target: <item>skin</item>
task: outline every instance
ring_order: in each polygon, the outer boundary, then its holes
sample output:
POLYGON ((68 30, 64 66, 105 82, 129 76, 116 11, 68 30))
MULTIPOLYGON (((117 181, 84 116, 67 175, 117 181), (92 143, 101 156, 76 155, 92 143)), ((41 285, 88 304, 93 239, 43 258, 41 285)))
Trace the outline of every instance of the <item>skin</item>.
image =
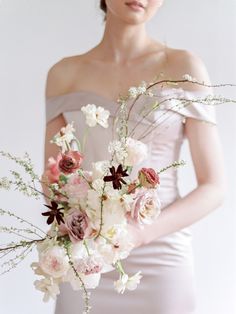
MULTIPOLYGON (((126 94, 129 87, 139 85, 142 80, 149 82, 163 71, 166 79, 181 79, 183 75, 187 73, 198 80, 210 83, 208 72, 200 57, 189 51, 167 47, 160 42, 149 37, 146 31, 146 22, 152 18, 162 5, 164 1, 154 0, 140 0, 145 7, 143 11, 135 12, 125 5, 126 0, 107 0, 107 15, 103 37, 97 46, 83 54, 74 56, 65 57, 51 67, 47 75, 46 90, 46 98, 81 90, 92 91, 113 101, 117 99, 119 94, 126 94)), ((175 232, 198 221, 220 206, 224 200, 226 189, 226 178, 223 154, 217 127, 193 118, 186 118, 184 129, 185 134, 188 141, 197 181, 197 187, 187 195, 166 207, 159 217, 156 222, 142 230, 130 226, 130 232, 133 236, 136 247, 150 242, 165 235, 175 232)), ((62 115, 47 123, 45 137, 45 165, 50 156, 56 156, 58 152, 56 145, 49 144, 49 140, 66 124, 62 115)), ((207 88, 188 83, 183 86, 178 86, 190 90, 207 88)), ((43 184, 43 189, 46 194, 48 190, 43 184)))

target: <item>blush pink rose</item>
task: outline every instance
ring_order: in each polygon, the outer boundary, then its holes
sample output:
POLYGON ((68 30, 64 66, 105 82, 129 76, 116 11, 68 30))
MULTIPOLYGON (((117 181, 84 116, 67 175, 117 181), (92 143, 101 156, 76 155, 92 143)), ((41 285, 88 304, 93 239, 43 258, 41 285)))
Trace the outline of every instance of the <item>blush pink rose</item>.
POLYGON ((154 188, 161 183, 160 182, 159 176, 153 168, 141 168, 143 169, 139 170, 138 176, 140 183, 143 187, 150 188, 154 188))
POLYGON ((84 175, 86 179, 83 178, 83 177, 76 173, 72 174, 68 179, 67 183, 65 184, 64 185, 61 190, 66 193, 66 194, 69 198, 73 198, 77 199, 81 198, 86 197, 88 189, 89 189, 89 183, 86 181, 90 181, 86 178, 86 175, 84 171, 83 174, 84 175))
POLYGON ((139 188, 136 193, 135 198, 134 196, 134 201, 131 206, 130 212, 129 214, 131 222, 132 222, 139 225, 147 224, 151 224, 159 215, 161 211, 161 203, 157 193, 157 189, 143 188, 139 188))
POLYGON ((50 247, 41 252, 39 256, 39 265, 43 271, 44 272, 54 278, 58 278, 66 274, 70 266, 68 261, 69 261, 64 248, 60 246, 56 245, 52 247, 50 247))

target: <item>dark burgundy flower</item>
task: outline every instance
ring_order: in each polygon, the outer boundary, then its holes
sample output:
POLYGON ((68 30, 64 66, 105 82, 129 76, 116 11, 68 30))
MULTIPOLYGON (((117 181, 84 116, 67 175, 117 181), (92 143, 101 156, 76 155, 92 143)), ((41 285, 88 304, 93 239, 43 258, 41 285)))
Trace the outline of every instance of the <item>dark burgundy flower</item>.
POLYGON ((64 218, 63 220, 64 213, 60 211, 64 208, 58 208, 58 204, 54 201, 51 201, 51 206, 49 205, 43 204, 50 209, 51 209, 50 211, 42 213, 43 216, 49 216, 47 220, 47 224, 52 224, 54 220, 55 219, 56 219, 59 226, 62 221, 64 224, 64 218))
POLYGON ((110 168, 109 169, 111 173, 111 175, 106 176, 102 179, 106 182, 112 181, 113 187, 115 189, 121 189, 122 186, 121 183, 126 184, 126 182, 121 178, 127 176, 128 176, 127 169, 123 170, 122 165, 123 164, 119 164, 119 166, 118 166, 116 171, 114 166, 113 166, 110 168))

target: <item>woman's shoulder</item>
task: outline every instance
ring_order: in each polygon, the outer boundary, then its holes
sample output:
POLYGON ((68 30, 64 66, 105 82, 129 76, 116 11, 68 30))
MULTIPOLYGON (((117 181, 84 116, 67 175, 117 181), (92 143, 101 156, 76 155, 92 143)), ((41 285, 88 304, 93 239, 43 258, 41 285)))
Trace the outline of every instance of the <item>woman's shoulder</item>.
MULTIPOLYGON (((202 57, 195 52, 191 51, 192 50, 178 49, 167 47, 167 58, 169 73, 172 79, 179 79, 183 78, 183 75, 188 74, 192 77, 199 81, 203 82, 203 80, 206 84, 210 84, 209 74, 205 63, 202 57)), ((188 88, 192 89, 194 84, 189 83, 188 88)), ((185 86, 186 88, 186 83, 185 86)))
POLYGON ((75 78, 79 79, 78 75, 79 75, 81 69, 86 62, 87 58, 87 53, 84 54, 68 56, 61 58, 50 67, 47 74, 46 85, 46 98, 63 94, 67 93, 70 89, 73 82, 75 78))

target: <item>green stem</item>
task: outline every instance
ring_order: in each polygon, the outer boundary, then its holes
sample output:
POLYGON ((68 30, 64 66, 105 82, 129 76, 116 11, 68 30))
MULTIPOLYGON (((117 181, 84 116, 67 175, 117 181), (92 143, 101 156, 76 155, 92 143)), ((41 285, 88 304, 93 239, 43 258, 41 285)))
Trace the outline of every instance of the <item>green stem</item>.
POLYGON ((115 264, 116 268, 119 272, 120 273, 123 275, 125 274, 125 272, 122 265, 120 260, 118 260, 115 264))
POLYGON ((91 256, 91 254, 90 254, 88 246, 86 240, 84 240, 83 243, 86 249, 88 256, 91 256))
POLYGON ((46 239, 36 239, 38 240, 27 241, 29 242, 25 241, 21 241, 20 244, 18 244, 4 248, 0 248, 0 252, 5 251, 6 251, 19 248, 21 247, 30 246, 35 243, 44 241, 46 239))
POLYGON ((159 171, 157 173, 159 174, 173 167, 178 167, 186 164, 187 163, 183 160, 179 161, 180 162, 176 161, 172 163, 172 164, 168 166, 163 168, 159 171))
POLYGON ((66 253, 69 259, 69 263, 73 270, 76 276, 79 280, 82 289, 83 289, 84 293, 84 297, 85 305, 83 314, 84 313, 89 314, 91 307, 89 304, 89 292, 88 292, 84 283, 82 279, 77 271, 71 258, 71 255, 69 251, 69 245, 67 244, 64 246, 66 250, 66 253))

